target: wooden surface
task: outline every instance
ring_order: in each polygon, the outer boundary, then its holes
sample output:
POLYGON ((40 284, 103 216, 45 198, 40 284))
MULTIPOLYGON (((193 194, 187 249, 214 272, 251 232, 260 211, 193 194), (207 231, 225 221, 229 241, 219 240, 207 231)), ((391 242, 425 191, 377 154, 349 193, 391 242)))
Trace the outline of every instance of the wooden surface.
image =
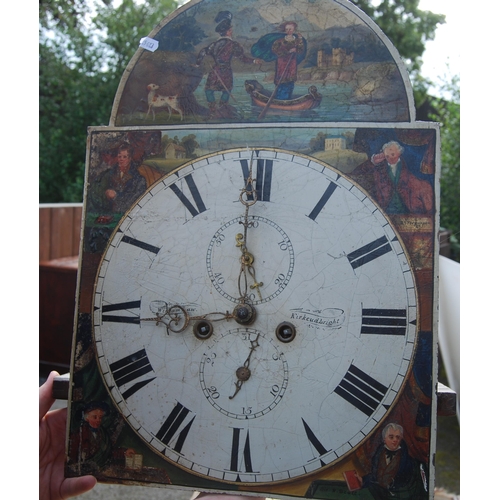
POLYGON ((439 382, 438 383, 438 391, 437 406, 438 404, 437 412, 438 416, 457 416, 457 393, 450 388, 439 382))
POLYGON ((39 361, 42 365, 56 369, 69 368, 70 363, 75 305, 75 299, 78 265, 78 256, 72 256, 40 262, 39 269, 39 361))
POLYGON ((63 257, 79 255, 81 221, 82 213, 82 203, 77 204, 39 204, 39 261, 46 261, 63 257))

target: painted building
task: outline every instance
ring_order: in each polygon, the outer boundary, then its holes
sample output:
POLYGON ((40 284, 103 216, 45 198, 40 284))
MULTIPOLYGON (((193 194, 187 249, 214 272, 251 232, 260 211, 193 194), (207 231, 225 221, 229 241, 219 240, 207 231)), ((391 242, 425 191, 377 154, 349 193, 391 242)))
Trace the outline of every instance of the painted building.
POLYGON ((179 145, 173 143, 169 143, 165 150, 165 158, 168 159, 173 159, 186 158, 186 152, 185 148, 179 145))
POLYGON ((336 137, 329 137, 325 138, 325 151, 338 150, 342 149, 346 149, 346 139, 343 137, 338 136, 336 137))

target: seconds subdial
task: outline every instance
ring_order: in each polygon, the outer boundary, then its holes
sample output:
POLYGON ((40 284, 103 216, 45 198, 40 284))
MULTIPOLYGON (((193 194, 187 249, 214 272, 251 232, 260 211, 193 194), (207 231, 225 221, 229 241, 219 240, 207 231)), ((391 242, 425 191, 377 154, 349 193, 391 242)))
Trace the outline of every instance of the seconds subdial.
POLYGON ((288 382, 288 364, 279 345, 260 331, 250 328, 237 328, 228 331, 218 339, 209 342, 205 350, 200 365, 200 383, 205 396, 212 406, 225 415, 237 419, 250 419, 257 418, 269 412, 279 404, 285 392, 288 382))
MULTIPOLYGON (((248 217, 248 230, 252 243, 259 249, 257 253, 252 253, 253 264, 258 273, 257 280, 249 282, 249 297, 254 305, 270 301, 283 291, 292 276, 294 265, 294 252, 290 239, 280 226, 268 219, 260 216, 252 215, 248 217)), ((241 266, 241 253, 236 252, 236 246, 241 238, 241 227, 244 217, 238 217, 224 224, 214 235, 210 242, 207 253, 207 268, 210 279, 216 289, 222 296, 235 303, 239 302, 241 296, 237 281, 233 277, 239 275, 241 266)))

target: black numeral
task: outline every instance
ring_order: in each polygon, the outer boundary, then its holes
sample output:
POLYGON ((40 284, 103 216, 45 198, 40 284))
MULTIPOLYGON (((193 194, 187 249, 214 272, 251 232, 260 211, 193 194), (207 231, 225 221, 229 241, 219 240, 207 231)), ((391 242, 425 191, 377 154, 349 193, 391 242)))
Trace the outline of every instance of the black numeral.
POLYGON ((306 420, 302 419, 302 422, 308 439, 313 447, 316 449, 320 456, 321 456, 327 453, 328 451, 319 440, 305 421, 306 420))
MULTIPOLYGON (((257 195, 257 200, 262 201, 270 201, 272 179, 273 167, 273 160, 265 159, 257 159, 256 164, 257 164, 256 173, 256 183, 255 188, 257 195)), ((244 181, 246 183, 249 177, 250 173, 248 161, 247 159, 241 159, 240 161, 242 169, 244 181)), ((246 184, 247 191, 252 192, 252 184, 246 184)), ((248 193, 248 200, 253 200, 253 195, 248 193)))
POLYGON ((184 407, 181 403, 177 402, 177 403, 156 435, 156 437, 166 445, 169 447, 177 433, 177 438, 173 450, 180 453, 190 429, 196 416, 195 414, 182 428, 182 426, 191 412, 188 408, 184 407))
POLYGON ((384 235, 376 240, 348 254, 347 257, 353 269, 355 269, 387 253, 393 249, 384 235))
POLYGON ((337 185, 332 182, 330 182, 324 193, 316 205, 308 216, 311 220, 315 220, 330 198, 335 190, 337 185))
MULTIPOLYGON (((147 355, 145 349, 143 349, 110 364, 110 369, 113 375, 116 384, 120 387, 127 383, 137 379, 143 375, 152 371, 153 369, 150 363, 147 355)), ((156 378, 155 377, 138 382, 121 394, 125 400, 128 398, 150 382, 156 378)))
POLYGON ((116 315, 110 314, 104 314, 109 312, 118 311, 126 311, 130 312, 130 310, 135 309, 140 309, 141 303, 140 299, 137 301, 132 301, 114 304, 102 305, 102 321, 105 322, 128 323, 131 324, 140 324, 140 318, 138 314, 131 316, 116 315))
POLYGON ((361 334, 392 335, 406 335, 407 317, 406 309, 366 309, 362 308, 362 319, 361 334))
POLYGON ((179 188, 176 184, 172 184, 170 187, 191 214, 194 217, 207 210, 198 189, 191 174, 189 174, 184 177, 185 182, 186 182, 194 202, 196 208, 186 196, 179 188))
POLYGON ((121 240, 121 242, 129 244, 137 247, 152 253, 157 254, 160 250, 160 248, 147 243, 141 241, 126 235, 124 235, 121 240))
POLYGON ((368 416, 371 416, 383 399, 388 390, 388 388, 355 366, 351 364, 343 379, 334 391, 336 393, 368 416))
MULTIPOLYGON (((240 461, 240 435, 242 429, 238 428, 233 428, 233 435, 231 451, 231 455, 230 470, 236 472, 241 472, 239 465, 240 461)), ((250 473, 254 472, 253 470, 251 458, 250 447, 249 430, 247 432, 243 449, 243 457, 244 467, 245 472, 250 473)))

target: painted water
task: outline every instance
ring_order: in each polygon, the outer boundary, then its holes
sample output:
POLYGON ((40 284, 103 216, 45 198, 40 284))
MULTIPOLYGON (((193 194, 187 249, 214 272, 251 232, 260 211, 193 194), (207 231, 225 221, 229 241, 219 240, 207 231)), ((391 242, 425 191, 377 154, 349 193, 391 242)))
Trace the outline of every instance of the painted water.
MULTIPOLYGON (((334 83, 323 81, 312 81, 305 83, 296 83, 294 90, 294 98, 308 93, 310 85, 315 85, 322 96, 321 104, 315 109, 303 111, 282 111, 269 109, 263 119, 257 120, 263 108, 253 105, 250 95, 245 91, 245 80, 258 80, 270 94, 275 89, 271 78, 265 78, 264 74, 247 73, 247 74, 234 74, 234 84, 229 102, 237 111, 239 118, 234 121, 253 122, 257 121, 270 122, 310 121, 315 122, 358 122, 365 121, 368 115, 371 121, 385 122, 390 121, 399 121, 402 113, 407 113, 407 106, 403 100, 395 98, 391 103, 368 96, 364 99, 360 99, 357 85, 358 81, 334 83)), ((205 77, 193 94, 202 106, 208 106, 204 90, 205 77)), ((216 98, 221 96, 216 93, 216 98)))

